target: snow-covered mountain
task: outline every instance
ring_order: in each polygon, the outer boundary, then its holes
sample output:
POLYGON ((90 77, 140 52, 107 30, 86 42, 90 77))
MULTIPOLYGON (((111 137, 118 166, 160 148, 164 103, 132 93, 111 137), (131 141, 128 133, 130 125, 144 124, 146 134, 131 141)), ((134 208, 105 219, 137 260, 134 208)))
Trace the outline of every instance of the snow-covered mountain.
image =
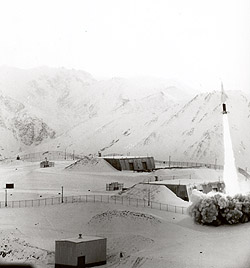
MULTIPOLYGON (((175 82, 162 79, 144 78, 134 78, 128 79, 120 78, 98 81, 86 72, 61 68, 56 69, 44 67, 28 70, 21 70, 13 68, 1 67, 0 72, 1 107, 0 112, 0 149, 3 155, 9 152, 52 150, 66 150, 85 154, 96 153, 100 151, 104 154, 114 153, 147 154, 155 156, 155 158, 167 160, 170 155, 172 160, 199 161, 223 164, 223 135, 220 92, 212 92, 195 95, 187 88, 175 82)), ((250 98, 238 90, 237 92, 228 92, 229 119, 231 126, 231 132, 237 163, 241 168, 249 165, 247 160, 250 156, 250 139, 249 135, 250 115, 250 98)))

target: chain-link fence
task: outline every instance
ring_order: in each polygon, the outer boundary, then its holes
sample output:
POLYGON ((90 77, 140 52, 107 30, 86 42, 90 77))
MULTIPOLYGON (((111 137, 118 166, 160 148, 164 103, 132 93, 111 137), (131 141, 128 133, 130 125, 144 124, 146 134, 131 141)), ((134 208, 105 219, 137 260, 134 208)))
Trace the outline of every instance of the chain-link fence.
POLYGON ((182 168, 189 168, 187 167, 193 168, 206 167, 208 168, 221 170, 223 169, 223 165, 211 164, 195 162, 191 162, 177 161, 165 161, 155 160, 155 163, 157 167, 162 168, 173 168, 177 167, 182 168))
POLYGON ((49 160, 75 160, 82 159, 84 156, 77 154, 74 153, 74 150, 72 153, 68 152, 66 150, 64 151, 50 151, 31 153, 23 155, 19 155, 19 158, 22 160, 29 161, 33 162, 40 161, 44 160, 46 158, 49 160))
POLYGON ((142 207, 166 211, 183 214, 187 214, 187 208, 185 207, 178 206, 167 204, 146 200, 141 199, 131 198, 120 196, 98 195, 80 195, 76 196, 54 197, 48 198, 44 198, 31 200, 5 201, 0 201, 0 208, 15 208, 36 207, 54 205, 72 203, 77 203, 81 202, 86 203, 90 202, 95 203, 99 203, 114 204, 128 206, 138 207, 142 207))

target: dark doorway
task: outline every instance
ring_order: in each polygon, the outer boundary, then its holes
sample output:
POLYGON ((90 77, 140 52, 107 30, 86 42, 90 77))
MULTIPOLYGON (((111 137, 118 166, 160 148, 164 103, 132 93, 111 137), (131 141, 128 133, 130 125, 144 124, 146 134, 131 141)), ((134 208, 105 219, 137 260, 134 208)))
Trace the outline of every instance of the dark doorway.
POLYGON ((129 163, 129 166, 130 170, 134 170, 134 163, 129 163))
POLYGON ((85 256, 80 256, 82 257, 78 257, 78 263, 77 268, 85 268, 85 256))
POLYGON ((142 162, 143 170, 147 170, 147 163, 146 162, 142 162))

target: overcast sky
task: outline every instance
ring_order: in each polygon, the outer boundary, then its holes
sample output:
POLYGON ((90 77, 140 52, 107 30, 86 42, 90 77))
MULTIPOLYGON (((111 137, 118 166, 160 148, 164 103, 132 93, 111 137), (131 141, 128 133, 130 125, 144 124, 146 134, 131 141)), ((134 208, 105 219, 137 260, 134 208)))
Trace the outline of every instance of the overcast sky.
POLYGON ((95 77, 110 77, 117 76, 126 77, 138 75, 147 75, 177 80, 201 90, 217 90, 220 86, 220 80, 223 80, 225 89, 230 90, 239 89, 250 92, 250 0, 244 0, 111 0, 0 0, 0 65, 7 65, 23 68, 30 68, 45 65, 53 67, 61 67, 81 69, 91 73, 95 77))

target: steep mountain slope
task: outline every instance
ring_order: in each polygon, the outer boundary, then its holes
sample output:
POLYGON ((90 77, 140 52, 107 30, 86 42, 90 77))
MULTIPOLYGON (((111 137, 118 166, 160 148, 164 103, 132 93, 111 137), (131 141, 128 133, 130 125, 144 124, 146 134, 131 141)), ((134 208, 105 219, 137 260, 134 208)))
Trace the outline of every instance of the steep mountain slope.
POLYGON ((4 94, 9 96, 22 102, 29 111, 38 117, 46 121, 49 125, 53 125, 53 129, 58 133, 65 131, 65 126, 69 128, 73 125, 82 120, 82 114, 91 114, 91 105, 90 101, 91 95, 91 91, 88 86, 95 81, 89 74, 82 71, 71 70, 67 70, 63 68, 58 69, 43 67, 27 70, 15 69, 17 68, 2 67, 0 70, 0 90, 2 90, 4 94))
MULTIPOLYGON (((198 95, 188 102, 184 104, 181 102, 178 104, 167 100, 162 93, 157 94, 135 101, 130 101, 118 108, 113 110, 110 114, 100 115, 85 121, 74 128, 66 132, 49 143, 44 148, 54 148, 58 147, 65 148, 70 151, 79 150, 86 154, 100 151, 104 154, 117 153, 141 155, 152 155, 159 159, 163 159, 167 160, 170 155, 172 160, 193 161, 212 163, 223 164, 224 150, 223 137, 222 116, 220 100, 220 92, 212 92, 198 95)), ((250 149, 250 136, 249 132, 250 118, 249 101, 245 95, 239 92, 229 92, 228 108, 230 112, 228 115, 231 128, 231 132, 237 165, 244 168, 249 165, 250 149)))
MULTIPOLYGON (((57 144, 56 148, 60 148, 60 143, 64 147, 75 143, 75 139, 78 135, 87 140, 83 133, 89 133, 88 135, 92 136, 92 132, 98 127, 100 133, 100 129, 115 119, 123 116, 118 112, 127 113, 122 107, 132 108, 135 113, 138 110, 143 111, 148 108, 148 103, 139 100, 151 94, 157 94, 161 90, 157 103, 159 107, 155 109, 155 102, 151 104, 152 109, 159 111, 165 103, 161 98, 161 94, 172 103, 181 97, 181 99, 185 98, 188 94, 176 87, 176 83, 169 84, 165 80, 149 79, 141 79, 135 78, 131 79, 115 78, 109 80, 97 81, 89 74, 85 72, 76 70, 68 70, 64 68, 54 69, 56 68, 41 67, 29 70, 24 70, 8 67, 0 67, 0 89, 4 95, 20 106, 20 108, 4 113, 2 117, 6 120, 11 116, 11 131, 14 141, 2 142, 9 149, 6 151, 13 151, 12 147, 16 149, 27 150, 27 146, 32 145, 30 150, 35 150, 34 146, 48 138, 61 137, 61 141, 57 144), (72 135, 68 135, 73 128, 72 135), (82 124, 81 128, 77 127, 82 124), (17 136, 21 137, 19 140, 17 136)), ((94 141, 89 147, 89 151, 91 152, 102 149, 93 147, 94 141)), ((108 136, 107 141, 103 140, 102 147, 109 146, 110 141, 108 136)), ((45 146, 47 150, 51 147, 45 146)))
MULTIPOLYGON (((181 107, 181 105, 177 106, 177 109, 172 109, 170 114, 168 110, 162 112, 154 121, 148 120, 146 131, 140 130, 141 138, 136 141, 130 149, 131 153, 143 154, 147 153, 155 155, 158 158, 167 160, 170 155, 172 160, 196 161, 223 164, 223 158, 224 150, 223 137, 222 118, 220 98, 220 92, 212 92, 198 95, 181 107)), ((237 166, 245 167, 249 166, 250 148, 250 135, 249 131, 250 121, 250 99, 239 91, 237 92, 228 92, 229 99, 228 100, 229 119, 231 130, 231 134, 237 166)), ((113 146, 112 150, 119 151, 119 142, 113 146)))

